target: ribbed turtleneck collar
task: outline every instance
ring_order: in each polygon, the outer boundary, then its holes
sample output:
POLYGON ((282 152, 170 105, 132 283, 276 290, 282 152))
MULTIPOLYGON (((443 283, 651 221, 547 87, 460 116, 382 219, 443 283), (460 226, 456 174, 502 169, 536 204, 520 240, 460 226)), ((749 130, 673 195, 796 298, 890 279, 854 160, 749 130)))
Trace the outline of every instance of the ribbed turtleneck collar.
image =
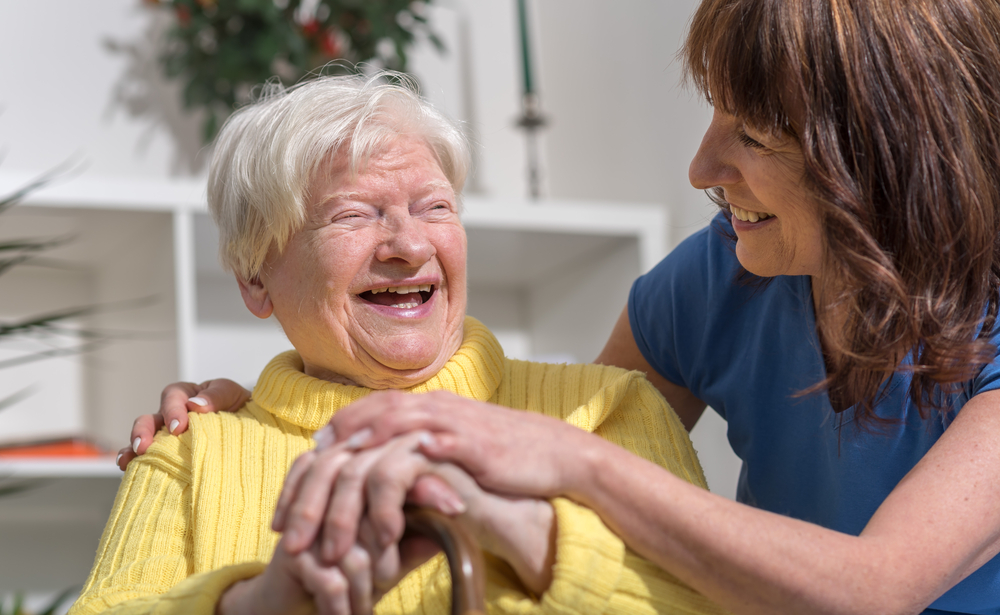
MULTIPOLYGON (((371 393, 372 389, 329 382, 305 375, 303 362, 295 350, 279 354, 264 369, 253 392, 253 400, 260 407, 279 418, 308 430, 315 430, 325 425, 337 410, 371 393)), ((460 348, 438 373, 429 380, 405 390, 417 393, 439 390, 448 390, 461 396, 483 401, 490 399, 499 385, 503 372, 503 351, 498 341, 484 325, 475 319, 467 316, 464 323, 463 342, 460 348)))

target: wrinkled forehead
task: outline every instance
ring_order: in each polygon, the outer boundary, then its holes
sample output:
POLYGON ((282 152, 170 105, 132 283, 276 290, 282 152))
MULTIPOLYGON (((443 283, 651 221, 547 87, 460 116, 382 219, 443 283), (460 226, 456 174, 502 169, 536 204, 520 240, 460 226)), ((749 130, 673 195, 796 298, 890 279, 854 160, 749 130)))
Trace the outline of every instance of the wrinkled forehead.
POLYGON ((312 169, 311 180, 337 178, 341 181, 353 182, 361 175, 365 174, 374 160, 399 158, 400 169, 424 161, 424 154, 430 159, 435 167, 445 178, 441 183, 453 188, 450 178, 446 175, 440 157, 428 139, 421 134, 409 131, 401 130, 395 132, 387 133, 376 139, 359 144, 352 141, 346 141, 324 153, 312 169))

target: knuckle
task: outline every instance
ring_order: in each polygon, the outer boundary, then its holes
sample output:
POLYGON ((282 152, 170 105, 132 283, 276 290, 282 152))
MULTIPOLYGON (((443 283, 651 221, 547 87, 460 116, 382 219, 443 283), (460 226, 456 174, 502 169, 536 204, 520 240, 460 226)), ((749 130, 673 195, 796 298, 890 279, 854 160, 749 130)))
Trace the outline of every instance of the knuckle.
POLYGON ((410 395, 398 390, 385 391, 385 400, 389 405, 389 410, 395 410, 406 403, 410 395))
POLYGON ((322 520, 322 512, 311 506, 305 505, 293 506, 289 516, 295 524, 302 523, 312 526, 316 525, 322 520))
POLYGON ((361 482, 366 474, 365 469, 356 463, 349 463, 343 467, 337 480, 338 486, 347 488, 356 485, 361 482))
POLYGON ((356 571, 362 571, 368 569, 371 564, 371 558, 367 551, 355 545, 348 552, 343 559, 343 566, 345 570, 356 571))
POLYGON ((399 478, 394 469, 385 465, 378 465, 372 469, 369 474, 368 481, 369 488, 376 491, 397 486, 400 482, 399 478))
POLYGON ((330 568, 324 576, 322 587, 324 593, 329 597, 336 597, 345 595, 349 590, 349 585, 347 580, 343 573, 338 568, 330 568))
POLYGON ((334 535, 351 534, 355 533, 356 525, 353 516, 347 514, 347 511, 332 511, 326 522, 326 529, 334 535))
POLYGON ((292 469, 298 469, 305 465, 310 465, 314 460, 316 456, 316 451, 310 450, 303 453, 296 458, 292 465, 292 469))

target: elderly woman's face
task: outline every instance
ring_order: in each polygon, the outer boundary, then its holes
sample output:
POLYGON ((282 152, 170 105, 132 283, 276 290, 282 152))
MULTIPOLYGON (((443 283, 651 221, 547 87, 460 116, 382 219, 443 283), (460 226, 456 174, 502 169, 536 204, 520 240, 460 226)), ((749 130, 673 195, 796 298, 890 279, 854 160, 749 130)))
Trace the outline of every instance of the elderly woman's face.
POLYGON ((712 122, 690 167, 689 176, 693 186, 700 189, 722 188, 733 215, 733 225, 737 236, 736 253, 742 266, 754 274, 767 277, 781 275, 822 275, 823 234, 817 206, 805 186, 804 161, 801 146, 793 139, 760 133, 747 126, 738 118, 715 110, 712 122))
POLYGON ((376 388, 402 388, 417 384, 436 374, 461 345, 466 301, 466 236, 459 218, 457 197, 430 149, 422 141, 402 137, 390 149, 372 157, 364 171, 351 179, 344 156, 338 156, 311 181, 305 225, 293 235, 281 254, 271 251, 257 281, 241 282, 246 304, 256 315, 264 317, 273 312, 305 364, 306 374, 327 380, 376 388))

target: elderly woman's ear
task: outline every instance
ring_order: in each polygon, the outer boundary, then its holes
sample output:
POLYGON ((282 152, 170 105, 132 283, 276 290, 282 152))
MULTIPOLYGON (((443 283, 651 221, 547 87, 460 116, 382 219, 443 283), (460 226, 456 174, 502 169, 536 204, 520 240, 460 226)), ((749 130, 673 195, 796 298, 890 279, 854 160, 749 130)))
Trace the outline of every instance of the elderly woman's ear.
POLYGON ((273 311, 273 305, 267 290, 261 280, 260 274, 247 281, 237 275, 237 279, 240 289, 241 295, 247 308, 258 318, 265 319, 269 317, 273 311))

